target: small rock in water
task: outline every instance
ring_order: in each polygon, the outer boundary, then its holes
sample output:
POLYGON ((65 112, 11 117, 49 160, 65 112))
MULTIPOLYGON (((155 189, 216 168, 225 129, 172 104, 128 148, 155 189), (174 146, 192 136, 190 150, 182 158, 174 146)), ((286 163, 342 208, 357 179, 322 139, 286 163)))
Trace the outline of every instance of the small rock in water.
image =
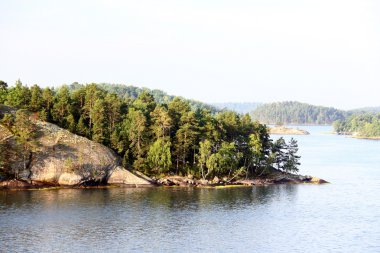
POLYGON ((328 182, 322 179, 316 177, 312 177, 310 181, 311 182, 317 184, 321 184, 328 183, 328 182))

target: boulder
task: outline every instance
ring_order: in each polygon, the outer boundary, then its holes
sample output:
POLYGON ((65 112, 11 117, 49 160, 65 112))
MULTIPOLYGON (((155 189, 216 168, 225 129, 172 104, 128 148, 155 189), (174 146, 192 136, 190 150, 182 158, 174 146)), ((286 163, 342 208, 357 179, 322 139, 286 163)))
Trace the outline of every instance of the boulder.
POLYGON ((61 174, 58 180, 58 184, 61 185, 71 186, 78 185, 81 183, 82 177, 80 175, 73 173, 64 173, 62 174, 61 174))
POLYGON ((330 183, 322 179, 316 177, 312 177, 310 181, 310 182, 315 184, 319 184, 330 183))
POLYGON ((204 179, 200 179, 199 181, 198 179, 198 183, 201 185, 208 185, 209 183, 209 181, 204 179))
POLYGON ((111 170, 107 181, 108 184, 118 184, 118 185, 122 184, 126 185, 143 186, 147 186, 152 185, 150 182, 145 179, 139 177, 127 170, 119 166, 114 169, 111 170))
POLYGON ((220 183, 220 179, 216 176, 215 176, 212 181, 213 184, 219 184, 220 183))

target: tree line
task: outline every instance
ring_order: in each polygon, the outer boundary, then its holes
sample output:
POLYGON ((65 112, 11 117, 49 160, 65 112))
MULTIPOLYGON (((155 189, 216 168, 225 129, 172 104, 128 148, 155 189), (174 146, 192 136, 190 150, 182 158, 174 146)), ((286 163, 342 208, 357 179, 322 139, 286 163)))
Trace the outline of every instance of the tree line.
POLYGON ((331 125, 334 121, 339 120, 343 120, 347 116, 351 114, 348 112, 329 107, 316 106, 304 103, 296 102, 278 102, 276 103, 271 103, 260 106, 251 112, 251 117, 255 120, 265 123, 270 124, 314 124, 331 125))
POLYGON ((122 162, 125 167, 134 169, 150 175, 171 174, 177 174, 184 175, 191 174, 199 178, 210 179, 216 176, 232 179, 239 177, 252 177, 263 174, 274 167, 285 172, 297 172, 300 158, 297 154, 298 149, 297 140, 291 139, 288 143, 282 138, 276 141, 271 140, 266 126, 257 122, 253 122, 248 114, 242 115, 229 111, 213 112, 207 107, 192 107, 191 102, 175 96, 170 100, 157 102, 152 94, 147 90, 142 90, 136 97, 132 96, 121 95, 111 90, 122 89, 118 85, 114 89, 96 84, 61 86, 57 89, 47 88, 42 88, 37 85, 28 86, 24 85, 18 80, 14 86, 10 87, 4 82, 0 81, 0 104, 4 104, 19 110, 15 117, 9 114, 2 115, 2 124, 18 136, 17 125, 22 125, 19 121, 25 120, 25 112, 30 111, 33 117, 56 124, 74 133, 103 144, 112 149, 122 158, 122 162))

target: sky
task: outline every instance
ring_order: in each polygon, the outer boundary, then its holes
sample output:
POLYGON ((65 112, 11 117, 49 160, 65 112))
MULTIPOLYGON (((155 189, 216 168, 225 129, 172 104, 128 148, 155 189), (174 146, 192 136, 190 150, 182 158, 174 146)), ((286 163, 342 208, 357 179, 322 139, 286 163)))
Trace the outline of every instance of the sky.
POLYGON ((183 0, 67 0, 63 1, 49 0, 0 0, 0 79, 12 85, 18 78, 27 85, 54 86, 76 82, 83 83, 99 82, 118 83, 163 90, 172 95, 178 95, 206 102, 248 102, 297 101, 346 109, 368 106, 380 106, 380 1, 376 0, 183 0))

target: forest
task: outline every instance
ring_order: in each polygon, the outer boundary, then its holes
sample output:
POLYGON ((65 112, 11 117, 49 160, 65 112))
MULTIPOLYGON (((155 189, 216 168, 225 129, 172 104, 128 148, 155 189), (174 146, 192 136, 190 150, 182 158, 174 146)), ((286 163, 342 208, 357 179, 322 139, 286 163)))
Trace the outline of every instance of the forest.
POLYGON ((270 124, 286 124, 303 125, 301 124, 310 125, 331 125, 334 121, 338 120, 342 120, 351 113, 343 111, 330 107, 317 106, 298 102, 289 101, 287 102, 280 102, 265 104, 257 108, 250 114, 253 119, 263 123, 270 124))
MULTIPOLYGON (((99 84, 85 84, 64 85, 57 88, 42 88, 37 85, 29 87, 18 80, 14 86, 8 87, 7 83, 0 81, 0 103, 18 109, 17 113, 0 115, 2 124, 22 140, 25 147, 28 141, 32 141, 33 131, 19 131, 20 127, 30 125, 31 118, 54 123, 72 132, 103 144, 115 151, 122 159, 123 166, 129 169, 137 170, 150 175, 160 175, 171 174, 186 175, 190 174, 199 178, 208 179, 218 176, 231 178, 244 177, 254 177, 262 174, 273 168, 286 172, 297 172, 300 158, 297 154, 298 148, 297 140, 291 139, 288 143, 282 138, 275 141, 271 140, 266 126, 252 120, 248 114, 240 115, 231 111, 211 111, 207 105, 192 106, 191 101, 176 97, 166 100, 159 100, 148 90, 142 90, 132 95, 128 93, 128 87, 99 84)), ((1 161, 3 169, 7 161, 1 161)))
POLYGON ((333 123, 334 131, 340 134, 354 134, 358 137, 365 137, 369 138, 374 137, 380 137, 380 113, 364 113, 360 114, 355 114, 350 116, 344 120, 339 120, 333 123))

